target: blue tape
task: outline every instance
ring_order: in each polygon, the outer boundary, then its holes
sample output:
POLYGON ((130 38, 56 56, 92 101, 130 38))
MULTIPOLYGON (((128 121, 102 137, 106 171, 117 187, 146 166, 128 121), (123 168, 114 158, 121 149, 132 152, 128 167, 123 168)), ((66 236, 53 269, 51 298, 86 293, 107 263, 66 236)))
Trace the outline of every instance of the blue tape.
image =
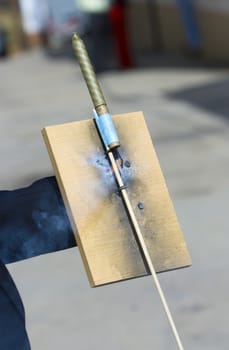
POLYGON ((115 142, 119 142, 119 139, 114 125, 110 114, 109 113, 103 114, 99 116, 95 110, 93 110, 93 111, 95 118, 96 124, 98 128, 102 139, 105 146, 108 147, 113 143, 115 142))

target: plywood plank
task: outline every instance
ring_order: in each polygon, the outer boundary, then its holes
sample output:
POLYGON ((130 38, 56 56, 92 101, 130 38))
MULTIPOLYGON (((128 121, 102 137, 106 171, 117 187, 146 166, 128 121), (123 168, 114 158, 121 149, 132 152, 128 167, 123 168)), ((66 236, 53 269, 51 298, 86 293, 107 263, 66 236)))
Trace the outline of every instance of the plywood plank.
MULTIPOLYGON (((47 127, 43 130, 43 135, 72 226, 88 276, 91 286, 96 286, 141 276, 148 275, 139 249, 128 221, 121 198, 117 192, 116 184, 109 164, 100 142, 93 120, 82 121, 47 127)), ((142 112, 122 114, 113 117, 121 142, 120 154, 125 162, 121 172, 127 186, 130 198, 156 270, 158 272, 189 266, 191 261, 162 173, 142 112)))

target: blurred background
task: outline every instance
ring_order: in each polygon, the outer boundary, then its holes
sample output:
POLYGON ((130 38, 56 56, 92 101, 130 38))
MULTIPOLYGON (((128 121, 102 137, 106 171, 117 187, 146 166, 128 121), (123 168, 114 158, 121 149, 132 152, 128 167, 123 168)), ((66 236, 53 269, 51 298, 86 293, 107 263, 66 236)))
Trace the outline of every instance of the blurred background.
MULTIPOLYGON (((40 132, 44 126, 92 118, 92 105, 80 71, 71 51, 71 34, 77 30, 86 41, 112 114, 143 110, 193 261, 191 268, 165 273, 159 276, 184 344, 184 349, 211 349, 224 350, 229 348, 229 295, 228 262, 229 154, 229 47, 227 43, 229 34, 229 4, 227 0, 144 0, 140 1, 28 0, 0 0, 0 189, 13 189, 29 185, 37 179, 53 174, 50 162, 40 132)), ((8 265, 20 292, 26 309, 28 331, 33 350, 83 349, 175 349, 176 347, 151 278, 147 277, 90 290, 78 250, 74 248, 67 251, 55 253, 8 265)))

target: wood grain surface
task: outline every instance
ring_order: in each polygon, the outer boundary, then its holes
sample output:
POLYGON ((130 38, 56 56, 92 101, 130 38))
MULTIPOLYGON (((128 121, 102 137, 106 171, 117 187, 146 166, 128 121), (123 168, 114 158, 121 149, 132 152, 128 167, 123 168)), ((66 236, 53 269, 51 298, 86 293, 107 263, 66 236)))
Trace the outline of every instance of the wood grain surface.
MULTIPOLYGON (((133 234, 108 161, 100 142, 93 120, 82 121, 47 127, 42 131, 53 167, 67 210, 91 286, 97 286, 136 277, 144 276, 148 274, 137 243, 133 234)), ((164 179, 142 111, 113 116, 113 120, 118 132, 121 144, 120 153, 124 162, 121 172, 125 183, 128 187, 128 193, 156 270, 160 272, 189 266, 191 261, 164 179)))

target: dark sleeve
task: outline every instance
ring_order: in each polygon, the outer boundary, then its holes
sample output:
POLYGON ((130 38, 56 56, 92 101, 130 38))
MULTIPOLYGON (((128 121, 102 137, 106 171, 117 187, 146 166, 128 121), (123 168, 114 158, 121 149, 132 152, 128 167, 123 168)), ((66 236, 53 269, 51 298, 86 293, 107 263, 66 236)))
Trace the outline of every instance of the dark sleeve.
POLYGON ((0 259, 5 263, 10 263, 42 254, 48 253, 69 248, 76 245, 75 241, 66 212, 56 181, 55 177, 49 177, 37 181, 28 187, 11 191, 0 191, 0 259))

